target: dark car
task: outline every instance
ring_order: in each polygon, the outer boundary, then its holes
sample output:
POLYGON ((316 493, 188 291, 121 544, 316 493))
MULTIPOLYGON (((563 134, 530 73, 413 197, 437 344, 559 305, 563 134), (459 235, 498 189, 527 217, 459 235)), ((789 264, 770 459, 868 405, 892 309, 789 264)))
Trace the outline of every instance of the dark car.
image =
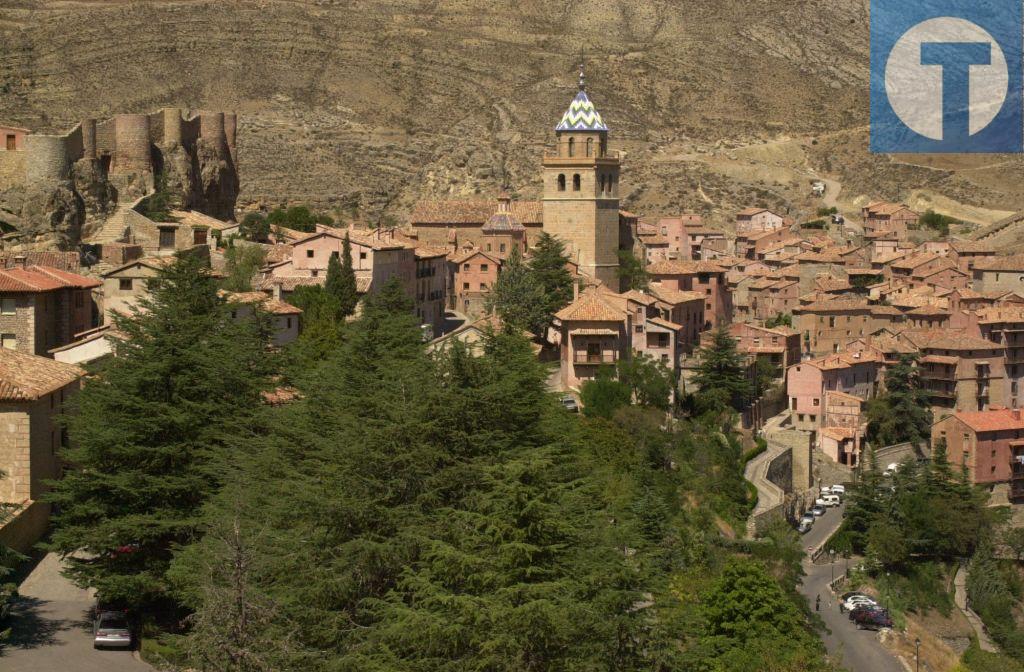
POLYGON ((849 611, 848 616, 849 620, 855 621, 857 617, 865 613, 882 611, 888 613, 884 608, 874 604, 866 604, 857 607, 849 611))
POLYGON ((884 628, 892 628, 893 624, 891 617, 887 611, 883 609, 875 609, 873 610, 863 610, 853 619, 858 629, 878 630, 884 628))

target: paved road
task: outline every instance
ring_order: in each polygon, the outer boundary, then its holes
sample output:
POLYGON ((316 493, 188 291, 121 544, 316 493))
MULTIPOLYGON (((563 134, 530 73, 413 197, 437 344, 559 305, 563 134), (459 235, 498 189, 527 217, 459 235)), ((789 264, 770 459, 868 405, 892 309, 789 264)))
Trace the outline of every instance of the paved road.
MULTIPOLYGON (((833 564, 813 565, 808 558, 804 562, 805 577, 798 588, 813 609, 817 595, 821 597, 821 608, 819 613, 829 631, 822 633, 822 638, 830 655, 840 661, 844 668, 853 672, 905 672, 904 668, 897 659, 882 646, 875 631, 858 630, 849 620, 847 614, 840 612, 827 586, 834 576, 840 576, 845 569, 845 560, 839 559, 833 564)), ((842 508, 832 508, 825 514, 803 538, 803 547, 818 549, 834 532, 842 521, 842 508)))
POLYGON ((12 613, 11 640, 0 652, 0 669, 4 672, 153 672, 153 668, 139 661, 126 651, 93 649, 89 616, 92 599, 90 592, 76 588, 59 573, 60 565, 58 556, 51 554, 45 557, 19 587, 19 598, 12 613))

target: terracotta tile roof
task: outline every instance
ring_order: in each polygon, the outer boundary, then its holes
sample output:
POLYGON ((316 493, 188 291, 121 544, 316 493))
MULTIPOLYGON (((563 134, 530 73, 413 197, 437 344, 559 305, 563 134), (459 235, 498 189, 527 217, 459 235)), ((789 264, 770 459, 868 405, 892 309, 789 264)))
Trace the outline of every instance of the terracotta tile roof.
POLYGON ((749 207, 744 209, 737 213, 737 217, 745 216, 748 217, 756 215, 763 212, 771 212, 765 208, 753 207, 749 207))
POLYGON ((966 335, 964 332, 950 329, 925 329, 921 330, 909 329, 900 332, 899 337, 920 349, 960 351, 958 350, 1002 350, 1003 346, 981 338, 966 335))
MULTIPOLYGON (((454 224, 483 226, 498 209, 498 202, 489 200, 477 199, 475 200, 426 200, 417 202, 410 216, 411 225, 433 225, 454 224)), ((541 201, 511 201, 511 213, 523 225, 540 225, 543 221, 543 207, 541 201)))
POLYGON ((919 360, 923 363, 933 363, 951 366, 956 366, 960 361, 959 357, 935 355, 927 355, 919 360))
POLYGON ((827 292, 842 292, 852 289, 850 283, 846 280, 829 276, 818 276, 814 282, 817 289, 827 292))
POLYGON ((269 313, 279 315, 295 315, 302 314, 303 311, 297 307, 280 300, 274 299, 263 292, 259 291, 251 292, 220 292, 229 303, 250 304, 256 303, 261 304, 262 309, 269 313))
POLYGON ((482 251, 480 249, 472 248, 473 249, 466 250, 450 258, 450 261, 455 264, 461 264, 467 261, 477 255, 482 255, 496 264, 500 265, 501 261, 495 256, 482 251))
POLYGON ((649 306, 657 303, 658 299, 650 293, 646 293, 635 290, 629 290, 618 295, 620 296, 646 306, 649 306))
POLYGON ((838 299, 830 301, 820 301, 797 307, 797 311, 819 313, 868 311, 873 307, 868 304, 866 300, 853 300, 838 299))
POLYGON ((995 254, 996 249, 992 243, 981 241, 951 241, 949 245, 951 249, 959 253, 986 253, 995 254))
POLYGON ((286 261, 292 258, 294 249, 292 245, 288 244, 274 244, 265 246, 266 252, 265 263, 269 265, 286 261))
POLYGON ((90 289, 103 285, 99 280, 51 267, 37 266, 32 266, 24 268, 12 268, 0 269, 0 291, 17 292, 43 292, 66 288, 90 289))
POLYGON ((797 262, 816 263, 827 263, 842 264, 845 260, 841 254, 828 249, 821 252, 805 252, 796 256, 797 262))
POLYGON ((881 361, 879 357, 873 352, 868 351, 866 352, 844 352, 832 354, 803 362, 801 364, 807 364, 823 370, 829 370, 849 368, 851 366, 867 363, 876 363, 881 361))
POLYGON ((647 272, 652 275, 681 275, 703 273, 725 273, 726 269, 719 265, 708 261, 668 260, 661 260, 647 266, 647 272))
POLYGON ((970 412, 957 412, 953 416, 968 426, 976 432, 988 432, 1024 429, 1024 414, 1010 409, 995 409, 986 411, 970 412))
POLYGON ((856 434, 855 430, 851 428, 841 427, 824 427, 820 429, 820 434, 839 441, 847 440, 855 438, 856 434))
POLYGON ((837 391, 826 391, 825 396, 826 396, 826 400, 830 398, 837 398, 841 400, 857 402, 862 405, 865 401, 865 400, 857 396, 836 390, 837 391))
POLYGON ((282 290, 286 292, 293 292, 297 286, 323 286, 327 280, 325 276, 314 277, 302 276, 273 276, 259 280, 256 284, 256 288, 263 291, 272 291, 275 285, 280 285, 282 290))
POLYGON ((975 270, 996 271, 1006 271, 1015 272, 1024 271, 1024 254, 1017 254, 1017 255, 994 257, 980 260, 976 262, 974 268, 975 270))
POLYGON ((665 288, 655 284, 652 284, 649 289, 650 293, 666 303, 676 305, 696 301, 703 303, 706 296, 698 292, 686 291, 682 291, 665 288))
POLYGON ((80 269, 80 254, 76 251, 64 251, 46 250, 48 251, 0 252, 0 267, 7 268, 15 267, 17 257, 24 257, 26 266, 43 266, 67 271, 76 272, 80 269))
POLYGON ((875 306, 871 306, 871 312, 873 315, 888 316, 898 316, 904 313, 894 306, 873 305, 875 306))
POLYGON ((207 227, 214 230, 221 230, 235 226, 235 222, 228 222, 220 220, 199 212, 190 210, 189 211, 175 210, 169 213, 177 219, 178 223, 194 227, 207 227))
POLYGON ((447 256, 448 251, 444 249, 436 248, 425 246, 418 246, 413 250, 417 259, 427 259, 447 256))
POLYGON ((932 253, 918 253, 909 255, 898 261, 894 262, 890 265, 894 268, 905 269, 910 270, 915 269, 922 265, 932 262, 940 258, 939 255, 932 253))
POLYGON ((0 401, 30 401, 61 388, 79 379, 84 375, 84 371, 79 367, 50 359, 6 349, 0 349, 0 401))
POLYGON ((866 209, 869 215, 891 215, 902 210, 910 210, 906 205, 888 202, 876 202, 868 205, 866 209))
POLYGON ((1024 322, 1024 307, 1002 306, 995 306, 993 307, 983 308, 977 311, 978 320, 979 324, 1019 323, 1024 322))
POLYGON ((563 322, 572 321, 622 321, 626 318, 624 312, 614 307, 594 288, 588 288, 572 303, 554 315, 563 322))
POLYGON ((949 316, 950 314, 948 310, 934 305, 926 304, 917 307, 907 312, 906 315, 911 316, 949 316))

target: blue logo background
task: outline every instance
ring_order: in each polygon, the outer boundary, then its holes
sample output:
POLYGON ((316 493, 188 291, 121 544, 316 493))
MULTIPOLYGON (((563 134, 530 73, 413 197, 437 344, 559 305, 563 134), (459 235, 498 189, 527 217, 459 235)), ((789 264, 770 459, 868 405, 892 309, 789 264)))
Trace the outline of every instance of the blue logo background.
MULTIPOLYGON (((1024 32, 1021 0, 872 0, 870 21, 871 55, 870 89, 871 101, 870 151, 878 153, 1015 153, 1024 151, 1024 116, 1022 97, 1022 36, 1024 32), (893 48, 903 35, 922 22, 942 17, 966 20, 987 31, 1001 48, 1006 61, 1009 82, 1005 101, 992 122, 974 135, 966 136, 947 132, 941 140, 926 137, 908 127, 893 108, 886 90, 886 67, 893 48)), ((951 103, 967 100, 968 77, 960 78, 964 90, 927 92, 937 99, 941 96, 944 110, 943 126, 948 129, 964 125, 968 111, 951 109, 951 103)), ((947 43, 922 43, 924 63, 935 63, 936 55, 955 65, 959 56, 979 58, 977 50, 951 48, 968 45, 982 46, 982 42, 955 44, 947 43)), ((952 75, 944 71, 944 82, 950 82, 952 75)), ((969 61, 963 61, 962 72, 969 61)))

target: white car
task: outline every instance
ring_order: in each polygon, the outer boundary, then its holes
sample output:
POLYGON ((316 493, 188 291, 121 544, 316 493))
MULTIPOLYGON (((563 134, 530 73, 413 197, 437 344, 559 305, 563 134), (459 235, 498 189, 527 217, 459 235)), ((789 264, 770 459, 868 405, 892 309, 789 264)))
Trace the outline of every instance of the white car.
POLYGON ((830 507, 837 507, 841 505, 841 500, 839 496, 834 494, 830 495, 827 495, 821 498, 825 502, 825 506, 830 507))
POLYGON ((862 595, 855 596, 852 596, 842 603, 845 611, 851 611, 860 606, 876 606, 877 602, 869 597, 862 595))
POLYGON ((889 477, 893 475, 898 472, 900 464, 896 463, 889 463, 882 475, 889 477))
POLYGON ((805 523, 812 524, 815 522, 815 517, 812 512, 807 512, 803 514, 803 515, 800 521, 801 523, 805 523))
POLYGON ((819 497, 814 501, 815 506, 827 507, 829 505, 828 504, 824 497, 819 497))
POLYGON ((837 495, 844 496, 846 491, 844 485, 835 484, 837 485, 832 485, 830 489, 832 494, 837 495))

